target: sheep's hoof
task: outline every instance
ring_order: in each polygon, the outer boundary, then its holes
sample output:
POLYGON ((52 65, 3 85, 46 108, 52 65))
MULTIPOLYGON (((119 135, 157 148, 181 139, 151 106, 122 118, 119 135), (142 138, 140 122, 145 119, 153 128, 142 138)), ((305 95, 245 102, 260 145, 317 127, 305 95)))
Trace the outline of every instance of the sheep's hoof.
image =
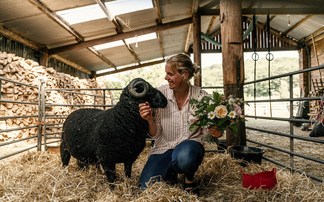
POLYGON ((114 191, 116 186, 115 184, 111 183, 109 183, 109 187, 111 191, 114 191))

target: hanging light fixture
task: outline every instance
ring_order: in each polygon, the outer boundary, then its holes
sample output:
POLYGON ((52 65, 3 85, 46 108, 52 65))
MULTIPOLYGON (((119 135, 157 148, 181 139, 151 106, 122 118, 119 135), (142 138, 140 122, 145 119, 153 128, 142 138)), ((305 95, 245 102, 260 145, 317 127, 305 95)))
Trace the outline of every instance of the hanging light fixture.
POLYGON ((288 26, 290 26, 291 25, 290 20, 290 15, 287 15, 288 21, 288 26))
POLYGON ((135 46, 137 49, 138 46, 137 35, 135 35, 136 41, 135 46))

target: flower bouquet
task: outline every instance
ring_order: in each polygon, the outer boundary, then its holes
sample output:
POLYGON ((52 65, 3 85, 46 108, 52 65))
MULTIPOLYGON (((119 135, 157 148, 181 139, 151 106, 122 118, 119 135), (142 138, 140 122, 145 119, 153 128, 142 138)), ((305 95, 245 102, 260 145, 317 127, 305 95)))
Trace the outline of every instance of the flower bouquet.
MULTIPOLYGON (((246 121, 242 113, 243 98, 235 98, 231 95, 227 98, 217 92, 213 92, 213 95, 204 95, 206 96, 199 95, 198 100, 192 98, 189 103, 190 103, 193 119, 191 119, 190 124, 189 131, 195 131, 199 127, 203 128, 208 127, 217 126, 217 130, 223 132, 228 127, 233 134, 238 133, 238 121, 246 121)), ((207 134, 205 138, 206 141, 212 143, 217 143, 218 139, 214 137, 209 134, 207 134)))

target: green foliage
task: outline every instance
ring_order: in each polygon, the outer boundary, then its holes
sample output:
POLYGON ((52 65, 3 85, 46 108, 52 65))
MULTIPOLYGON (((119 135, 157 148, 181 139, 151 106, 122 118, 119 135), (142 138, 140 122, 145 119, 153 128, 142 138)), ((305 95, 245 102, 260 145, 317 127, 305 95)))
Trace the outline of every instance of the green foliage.
MULTIPOLYGON (((160 64, 151 67, 147 67, 99 78, 97 79, 100 80, 110 88, 124 88, 133 78, 140 77, 149 82, 154 87, 159 87, 167 82, 164 80, 165 74, 164 64, 160 64)), ((270 64, 270 76, 278 75, 299 70, 299 63, 298 58, 291 58, 283 57, 281 58, 275 58, 270 64)), ((202 86, 223 86, 223 81, 222 64, 215 64, 211 66, 202 68, 202 86)), ((277 96, 281 98, 285 98, 289 97, 289 80, 288 76, 283 78, 277 79, 270 81, 271 97, 277 96)), ((261 58, 256 63, 256 80, 268 77, 268 71, 269 63, 265 58, 261 58)), ((254 61, 248 58, 247 57, 244 63, 245 73, 245 82, 254 81, 254 61)), ((256 97, 268 97, 269 93, 269 81, 256 83, 256 97)), ((245 85, 244 88, 245 97, 253 97, 254 95, 253 84, 249 85, 245 85)), ((299 97, 299 84, 298 75, 296 75, 293 82, 294 88, 294 97, 299 97)), ((214 91, 221 93, 223 93, 223 89, 205 89, 210 95, 214 91)), ((119 98, 121 91, 112 92, 115 98, 119 98)))
MULTIPOLYGON (((269 63, 264 57, 254 63, 254 61, 250 59, 245 60, 244 68, 245 70, 245 82, 254 81, 254 75, 257 80, 269 77, 269 66, 270 68, 270 76, 275 76, 299 70, 299 62, 298 58, 291 58, 283 57, 281 58, 276 58, 269 63), (254 67, 256 70, 256 75, 254 72, 254 67)), ((275 79, 270 81, 270 86, 271 96, 277 96, 281 98, 289 98, 289 79, 290 78, 286 77, 275 79)), ((265 82, 260 82, 256 84, 256 97, 268 97, 269 93, 269 81, 263 81, 265 82)), ((294 77, 293 84, 294 92, 294 96, 299 98, 299 81, 298 77, 294 77)), ((254 97, 253 85, 249 85, 244 87, 245 97, 254 97)))
MULTIPOLYGON (((154 87, 158 87, 166 83, 164 79, 165 71, 164 66, 161 64, 150 67, 147 67, 134 70, 108 76, 104 77, 98 78, 98 81, 103 83, 110 88, 123 88, 133 79, 138 77, 142 78, 148 82, 154 87)), ((116 101, 118 100, 120 96, 122 91, 120 90, 118 91, 113 91, 112 93, 116 101)))

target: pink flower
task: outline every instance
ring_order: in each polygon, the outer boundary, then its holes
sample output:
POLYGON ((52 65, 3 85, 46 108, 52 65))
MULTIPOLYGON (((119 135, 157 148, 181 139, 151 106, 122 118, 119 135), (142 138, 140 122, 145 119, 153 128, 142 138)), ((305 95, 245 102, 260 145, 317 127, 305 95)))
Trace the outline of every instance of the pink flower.
POLYGON ((234 95, 229 95, 229 98, 232 98, 233 96, 234 95))
POLYGON ((237 115, 241 115, 242 113, 241 107, 239 105, 235 104, 234 105, 234 110, 237 115))
POLYGON ((198 119, 198 117, 193 115, 194 114, 189 114, 189 118, 188 116, 189 122, 193 123, 197 123, 198 119))

